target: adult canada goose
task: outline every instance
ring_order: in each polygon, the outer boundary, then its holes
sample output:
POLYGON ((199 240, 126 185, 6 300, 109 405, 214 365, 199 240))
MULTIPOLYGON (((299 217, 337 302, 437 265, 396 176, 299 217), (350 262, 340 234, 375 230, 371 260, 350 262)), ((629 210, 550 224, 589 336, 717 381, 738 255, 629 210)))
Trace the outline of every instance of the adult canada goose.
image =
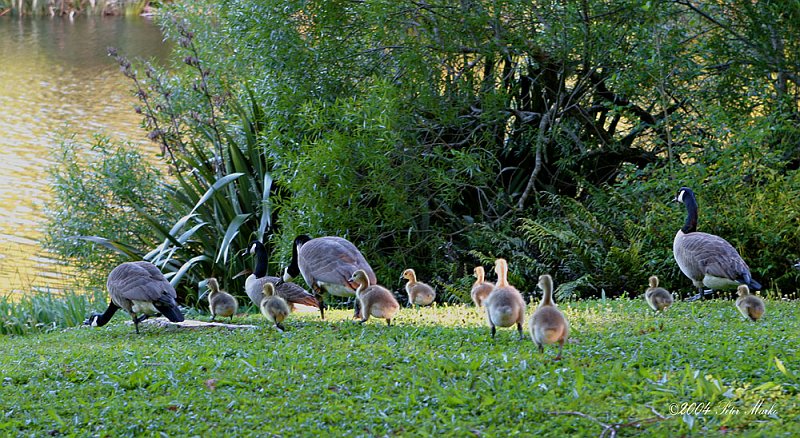
POLYGON ((267 261, 268 257, 266 249, 262 243, 258 241, 254 241, 249 244, 248 253, 255 255, 255 268, 252 274, 247 277, 245 281, 245 291, 248 296, 256 307, 260 306, 263 298, 263 292, 264 284, 268 282, 275 285, 276 295, 280 296, 293 308, 294 304, 300 304, 320 308, 322 307, 316 298, 301 287, 292 283, 284 283, 277 277, 266 275, 267 271, 267 261))
POLYGON ((220 290, 218 282, 216 278, 209 278, 207 281, 207 285, 210 290, 208 298, 209 304, 209 310, 212 316, 212 321, 214 321, 216 316, 225 317, 230 317, 231 322, 238 309, 238 302, 235 297, 223 290, 220 290))
POLYGON ((366 322, 370 316, 386 319, 387 325, 391 326, 391 321, 399 309, 399 304, 392 293, 387 289, 382 286, 372 283, 366 270, 359 269, 353 273, 348 280, 357 285, 356 294, 357 299, 360 303, 360 323, 366 322))
POLYGON ((486 298, 495 286, 493 283, 485 281, 485 272, 483 266, 476 266, 474 269, 474 275, 476 278, 471 290, 471 297, 476 307, 481 307, 486 298))
POLYGON ((509 327, 516 324, 520 339, 523 339, 522 328, 526 304, 522 296, 519 291, 508 283, 507 278, 508 265, 505 259, 497 259, 495 263, 495 271, 497 275, 497 282, 494 288, 483 303, 486 310, 487 319, 491 329, 492 338, 495 338, 496 326, 505 327, 509 327))
POLYGON ((658 286, 659 280, 657 276, 651 276, 649 279, 649 286, 645 292, 645 299, 648 305, 655 311, 663 311, 673 304, 673 297, 671 293, 665 289, 658 286))
MULTIPOLYGON (((298 275, 302 276, 319 301, 321 315, 324 320, 323 299, 323 294, 327 293, 333 295, 343 297, 354 297, 357 286, 350 279, 353 273, 358 270, 363 270, 367 275, 369 286, 377 282, 374 272, 360 251, 350 242, 343 238, 332 236, 321 237, 312 239, 306 235, 296 237, 293 244, 292 259, 289 266, 284 271, 282 281, 290 281, 298 275)), ((356 300, 355 316, 358 316, 358 300, 356 300)))
POLYGON ((284 331, 285 329, 282 323, 291 311, 286 301, 275 293, 275 288, 273 283, 268 282, 263 284, 263 298, 259 306, 262 314, 269 320, 274 323, 279 330, 284 331))
POLYGON ((407 269, 403 271, 401 278, 408 280, 405 287, 408 297, 409 305, 418 305, 425 306, 429 305, 434 301, 436 294, 432 287, 425 283, 417 281, 417 278, 414 269, 407 269))
POLYGON ((756 321, 762 317, 765 311, 765 306, 763 300, 757 296, 750 293, 747 285, 740 285, 737 291, 738 295, 735 304, 740 313, 747 318, 756 321))
POLYGON ((98 327, 107 324, 117 310, 121 308, 130 314, 135 326, 136 333, 139 333, 138 324, 152 315, 161 314, 173 322, 181 322, 185 320, 176 302, 176 292, 172 285, 165 278, 159 269, 151 263, 143 261, 136 262, 125 262, 114 268, 110 273, 107 280, 107 287, 111 301, 106 311, 101 314, 97 313, 91 314, 84 324, 98 327))
POLYGON ((569 335, 569 323, 563 314, 556 306, 552 298, 553 288, 553 281, 550 275, 540 275, 538 285, 543 290, 543 297, 539 306, 530 319, 529 324, 530 335, 533 341, 537 346, 540 352, 543 353, 545 344, 550 344, 559 343, 559 352, 555 359, 560 359, 562 354, 564 344, 569 335))
POLYGON ((677 233, 674 239, 673 248, 674 257, 681 271, 693 282, 694 286, 698 288, 699 294, 689 300, 693 300, 706 297, 704 286, 712 290, 728 289, 739 285, 744 284, 755 290, 761 290, 761 285, 752 278, 749 267, 731 244, 721 237, 711 234, 696 231, 698 215, 698 207, 695 196, 692 190, 686 187, 681 187, 678 192, 675 201, 682 203, 686 206, 687 214, 685 224, 677 233))

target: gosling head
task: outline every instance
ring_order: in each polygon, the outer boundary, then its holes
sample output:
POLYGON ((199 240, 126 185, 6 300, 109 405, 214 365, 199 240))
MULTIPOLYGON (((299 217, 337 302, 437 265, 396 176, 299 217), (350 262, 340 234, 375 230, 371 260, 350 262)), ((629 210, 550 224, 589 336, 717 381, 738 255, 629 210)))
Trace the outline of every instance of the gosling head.
POLYGON ((505 259, 499 258, 501 259, 496 259, 495 264, 495 272, 498 276, 507 274, 508 266, 507 262, 505 259))
POLYGON ((359 284, 368 284, 368 281, 369 282, 367 273, 362 269, 359 269, 353 273, 349 280, 349 282, 351 282, 359 284))
POLYGON ((659 283, 659 281, 658 277, 654 275, 649 277, 649 287, 652 288, 657 288, 659 283))
POLYGON ((746 285, 739 285, 737 289, 737 293, 739 297, 744 297, 748 295, 750 295, 749 287, 746 285))
POLYGON ((485 277, 485 271, 483 267, 484 266, 476 266, 475 268, 474 266, 473 274, 477 279, 481 279, 485 277))
POLYGON ((540 275, 537 285, 543 292, 552 292, 553 284, 552 277, 548 274, 540 275))
POLYGON ((409 268, 409 269, 404 270, 401 276, 401 279, 405 279, 414 282, 416 282, 416 275, 414 269, 409 268))
POLYGON ((275 294, 275 288, 274 284, 270 282, 266 282, 263 286, 263 295, 266 296, 274 296, 275 294))

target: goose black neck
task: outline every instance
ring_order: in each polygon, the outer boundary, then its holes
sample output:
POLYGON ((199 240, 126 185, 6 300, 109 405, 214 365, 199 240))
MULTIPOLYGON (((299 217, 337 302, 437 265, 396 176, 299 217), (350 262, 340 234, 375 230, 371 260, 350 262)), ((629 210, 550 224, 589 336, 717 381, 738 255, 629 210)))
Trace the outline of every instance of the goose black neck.
POLYGON ((300 274, 299 265, 298 266, 299 248, 302 247, 307 241, 311 240, 309 236, 305 235, 300 235, 295 238, 294 243, 292 249, 292 257, 291 262, 287 269, 287 274, 293 278, 300 274))
POLYGON ((94 321, 94 324, 99 327, 103 326, 109 322, 119 308, 117 305, 112 302, 109 302, 109 306, 104 313, 97 315, 97 317, 94 321))
POLYGON ((695 232, 697 227, 698 213, 698 206, 695 197, 693 193, 688 191, 684 193, 683 202, 686 206, 687 214, 686 220, 684 225, 681 229, 685 234, 695 232))
POLYGON ((255 262, 254 274, 256 278, 261 278, 266 276, 267 272, 268 261, 267 252, 265 246, 260 241, 254 242, 255 262))

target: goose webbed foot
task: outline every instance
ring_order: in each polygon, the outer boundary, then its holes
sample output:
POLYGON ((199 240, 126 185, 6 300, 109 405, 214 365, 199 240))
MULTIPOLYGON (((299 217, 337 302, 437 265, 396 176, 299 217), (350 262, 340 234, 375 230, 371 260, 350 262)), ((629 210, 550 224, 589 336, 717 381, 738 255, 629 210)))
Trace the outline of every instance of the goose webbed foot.
POLYGON ((688 298, 684 301, 691 302, 701 300, 709 299, 714 295, 714 291, 709 289, 710 290, 702 290, 697 294, 694 296, 688 298))

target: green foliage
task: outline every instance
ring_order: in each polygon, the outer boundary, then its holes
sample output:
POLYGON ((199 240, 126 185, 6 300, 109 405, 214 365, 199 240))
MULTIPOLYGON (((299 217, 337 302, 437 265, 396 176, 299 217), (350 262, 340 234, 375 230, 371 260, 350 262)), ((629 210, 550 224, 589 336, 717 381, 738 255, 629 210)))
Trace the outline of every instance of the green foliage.
POLYGON ((0 297, 0 335, 12 334, 19 335, 28 334, 43 331, 49 331, 77 326, 83 323, 92 308, 97 304, 104 302, 103 294, 97 289, 92 289, 96 292, 92 293, 68 291, 60 295, 49 291, 19 296, 13 295, 0 297))
POLYGON ((56 163, 49 171, 55 198, 47 205, 46 212, 49 218, 46 228, 46 247, 68 259, 74 268, 81 286, 104 287, 106 275, 114 266, 154 243, 154 235, 149 223, 139 212, 158 221, 168 221, 174 218, 174 213, 162 207, 168 196, 163 184, 164 177, 155 165, 139 150, 130 145, 114 144, 106 136, 95 136, 90 151, 84 150, 73 136, 61 139, 56 157, 56 163), (115 253, 105 250, 102 246, 109 246, 109 240, 116 243, 115 253), (81 237, 101 236, 106 239, 92 242, 81 237))
POLYGON ((138 213, 150 223, 148 255, 188 292, 204 276, 219 276, 229 290, 239 290, 241 280, 229 280, 245 266, 232 255, 256 237, 270 245, 273 271, 288 259, 292 240, 297 234, 345 236, 356 243, 375 267, 382 283, 393 280, 403 268, 414 267, 421 277, 442 284, 449 301, 461 296, 444 285, 466 284, 475 264, 490 266, 498 256, 509 260, 511 281, 527 294, 533 294, 538 274, 555 274, 560 296, 639 294, 648 275, 658 274, 665 285, 681 289, 687 284, 671 257, 671 239, 682 222, 683 210, 667 202, 682 184, 694 187, 701 201, 701 229, 725 236, 740 249, 758 278, 780 295, 797 289, 798 273, 787 268, 797 255, 798 85, 795 9, 755 8, 747 1, 699 6, 689 2, 574 2, 566 4, 509 1, 448 3, 234 0, 174 5, 163 18, 166 34, 178 43, 175 58, 184 61, 166 73, 147 66, 141 74, 124 58, 118 57, 123 72, 134 82, 147 128, 173 172, 167 203, 176 216, 166 220, 138 213))
POLYGON ((286 323, 288 331, 280 334, 255 314, 233 321, 257 325, 257 329, 166 329, 142 323, 142 335, 135 335, 127 319, 117 315, 107 327, 62 330, 28 336, 4 338, 0 366, 4 371, 0 394, 6 406, 0 430, 5 435, 36 435, 57 434, 135 436, 146 434, 186 435, 379 436, 405 435, 562 436, 637 435, 656 436, 737 434, 772 436, 797 434, 798 354, 796 338, 800 316, 796 304, 768 300, 765 318, 755 324, 740 317, 730 302, 677 303, 663 315, 654 315, 641 300, 585 301, 559 305, 571 322, 573 342, 566 344, 562 361, 553 361, 553 346, 540 355, 530 340, 518 341, 513 330, 500 330, 493 341, 480 311, 472 307, 456 306, 401 310, 396 326, 387 328, 380 320, 359 326, 344 309, 328 312, 329 321, 320 321, 316 313, 294 313, 286 323), (760 401, 775 413, 751 412, 760 401))

